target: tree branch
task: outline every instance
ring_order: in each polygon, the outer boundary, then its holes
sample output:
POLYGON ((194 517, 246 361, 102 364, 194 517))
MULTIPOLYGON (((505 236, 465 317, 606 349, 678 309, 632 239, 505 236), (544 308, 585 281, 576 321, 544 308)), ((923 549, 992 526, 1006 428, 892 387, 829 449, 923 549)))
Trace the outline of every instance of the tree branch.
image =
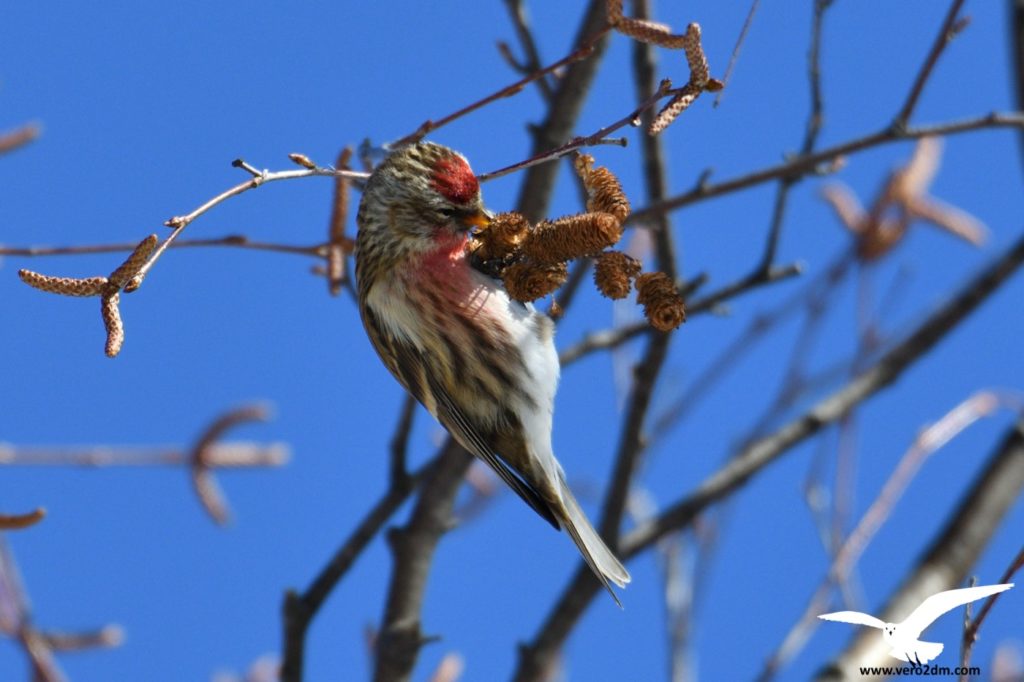
POLYGON ((441 538, 453 525, 454 498, 473 458, 450 438, 432 465, 409 521, 404 527, 392 530, 387 537, 394 557, 394 567, 388 590, 388 597, 377 641, 374 678, 377 682, 396 682, 409 679, 421 648, 428 640, 421 631, 420 613, 434 553, 441 538))
POLYGON ((900 131, 889 125, 876 132, 809 154, 797 155, 779 164, 755 171, 717 183, 699 182, 695 188, 633 212, 625 222, 636 224, 649 221, 655 214, 674 210, 695 203, 756 186, 765 182, 792 176, 800 176, 816 172, 822 166, 834 161, 840 157, 886 144, 932 136, 952 135, 981 129, 1002 127, 1024 129, 1024 112, 994 112, 987 115, 963 120, 910 127, 900 131))

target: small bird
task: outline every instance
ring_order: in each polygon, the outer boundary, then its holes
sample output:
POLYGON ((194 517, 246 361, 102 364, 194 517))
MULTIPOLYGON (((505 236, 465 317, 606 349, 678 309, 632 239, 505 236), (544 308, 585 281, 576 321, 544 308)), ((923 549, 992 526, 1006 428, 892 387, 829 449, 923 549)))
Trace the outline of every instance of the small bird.
POLYGON ((551 446, 553 404, 560 370, 551 320, 532 306, 511 299, 502 282, 473 267, 467 250, 470 229, 487 225, 491 216, 483 206, 478 180, 464 156, 446 147, 422 141, 391 153, 373 172, 366 184, 357 215, 358 231, 355 254, 358 300, 362 321, 374 348, 393 375, 470 453, 487 463, 530 507, 555 527, 566 530, 591 569, 621 607, 610 583, 624 588, 631 576, 594 529, 571 492, 551 446))
POLYGON ((922 632, 937 619, 948 611, 971 602, 1005 591, 1013 587, 1013 583, 981 586, 944 591, 930 596, 915 609, 905 620, 898 624, 886 623, 870 615, 853 611, 845 611, 818 615, 820 619, 863 625, 882 630, 882 635, 885 641, 891 648, 890 655, 895 658, 920 665, 925 664, 937 657, 943 651, 943 643, 918 641, 922 632))

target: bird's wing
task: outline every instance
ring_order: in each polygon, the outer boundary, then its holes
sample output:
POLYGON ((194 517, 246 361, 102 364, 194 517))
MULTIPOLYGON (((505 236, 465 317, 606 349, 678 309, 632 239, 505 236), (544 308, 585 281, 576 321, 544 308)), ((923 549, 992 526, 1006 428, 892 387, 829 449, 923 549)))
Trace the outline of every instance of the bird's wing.
POLYGON ((819 619, 841 622, 852 624, 863 625, 879 629, 885 628, 885 622, 871 615, 859 612, 851 611, 842 611, 819 615, 819 619))
POLYGON ((921 632, 942 615, 951 610, 966 604, 992 595, 1010 589, 1014 584, 999 584, 950 590, 938 593, 927 598, 900 624, 900 631, 908 633, 912 633, 915 639, 919 636, 921 632))
POLYGON ((558 522, 541 496, 506 465, 468 419, 432 369, 434 365, 414 346, 386 332, 372 309, 366 307, 362 310, 364 324, 371 342, 390 371, 414 397, 430 411, 463 447, 490 466, 502 480, 524 500, 536 512, 556 528, 560 528, 558 522))
POLYGON ((514 490, 530 507, 557 529, 560 525, 545 502, 534 488, 527 483, 508 467, 476 429, 447 391, 441 386, 432 372, 426 371, 429 386, 437 405, 436 417, 462 445, 473 454, 488 464, 508 486, 514 490))

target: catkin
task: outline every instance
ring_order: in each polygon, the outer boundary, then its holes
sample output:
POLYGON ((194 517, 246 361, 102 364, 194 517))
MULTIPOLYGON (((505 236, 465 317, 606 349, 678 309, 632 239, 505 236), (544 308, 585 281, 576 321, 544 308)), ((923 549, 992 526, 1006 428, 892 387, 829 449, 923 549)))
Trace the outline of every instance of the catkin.
POLYGON ((553 221, 542 221, 529 233, 522 246, 522 253, 539 264, 554 264, 582 257, 595 255, 618 242, 622 234, 621 224, 613 215, 606 213, 588 213, 565 217, 553 221))
POLYGON ((638 293, 637 300, 644 308, 644 314, 653 328, 666 332, 678 328, 686 319, 685 307, 683 301, 671 279, 665 274, 661 272, 639 274, 636 280, 636 286, 638 293))
POLYGON ((568 275, 568 268, 565 262, 550 264, 541 264, 525 260, 513 264, 507 267, 502 274, 503 280, 507 291, 513 299, 524 302, 529 302, 543 297, 553 292, 564 283, 568 275))
POLYGON ((594 277, 595 283, 599 291, 605 296, 612 299, 621 299, 626 297, 631 289, 632 281, 640 272, 640 263, 635 259, 623 253, 616 251, 608 251, 601 254, 595 263, 594 277))

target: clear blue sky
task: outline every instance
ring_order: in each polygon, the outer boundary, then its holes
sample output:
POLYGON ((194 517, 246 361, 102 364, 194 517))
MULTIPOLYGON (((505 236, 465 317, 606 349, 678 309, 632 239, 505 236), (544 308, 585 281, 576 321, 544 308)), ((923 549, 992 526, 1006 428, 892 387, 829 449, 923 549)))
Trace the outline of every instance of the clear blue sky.
MULTIPOLYGON (((78 276, 110 272, 117 256, 0 260, 1 441, 25 445, 189 443, 208 420, 227 407, 258 398, 277 406, 273 424, 236 431, 237 438, 288 442, 294 457, 285 469, 221 475, 237 518, 227 530, 211 525, 192 496, 185 472, 173 470, 6 469, 0 473, 0 511, 12 512, 45 505, 50 517, 34 529, 7 536, 23 570, 39 626, 72 629, 117 622, 128 631, 123 648, 61 657, 72 680, 201 680, 279 649, 281 594, 306 585, 386 484, 387 446, 403 393, 372 354, 351 299, 330 297, 301 257, 225 250, 188 250, 164 257, 140 291, 122 300, 128 341, 117 360, 106 359, 96 303, 32 292, 17 280, 18 267, 78 276)), ((36 119, 45 131, 32 146, 0 159, 0 243, 86 244, 137 240, 243 178, 229 163, 240 156, 259 168, 285 169, 290 151, 330 164, 342 144, 394 139, 513 80, 493 44, 515 40, 501 2, 279 3, 13 4, 5 8, 0 51, 0 130, 36 119)), ((749 679, 797 617, 828 564, 799 491, 820 442, 799 448, 762 474, 730 506, 698 608, 693 659, 703 679, 749 679)), ((502 495, 478 518, 444 539, 434 565, 423 614, 425 631, 444 638, 423 651, 418 680, 449 650, 465 656, 468 680, 506 680, 520 640, 530 637, 578 563, 574 548, 509 495, 502 495)), ((673 192, 688 189, 708 166, 722 179, 775 162, 801 144, 808 99, 804 67, 811 2, 763 3, 720 108, 705 96, 665 134, 673 192)), ((979 388, 1024 388, 1020 311, 1024 282, 1019 277, 857 418, 857 511, 863 511, 916 433, 979 388)), ((881 324, 893 334, 904 330, 1020 234, 1024 204, 1018 139, 1006 130, 950 138, 933 192, 987 224, 991 240, 979 251, 924 226, 874 275, 876 295, 903 281, 881 324)), ((930 45, 947 2, 839 2, 827 17, 824 53, 825 145, 873 131, 890 121, 930 45)), ((660 504, 679 498, 719 465, 773 395, 797 327, 791 323, 749 359, 653 451, 639 480, 660 504)), ((1004 413, 961 436, 928 463, 860 564, 865 611, 877 607, 903 576, 1013 418, 1004 413)), ((663 679, 666 661, 658 571, 650 556, 634 561, 623 613, 600 597, 567 645, 565 667, 571 680, 663 679)), ((614 378, 640 345, 617 356, 598 355, 565 370, 556 408, 555 449, 593 513, 615 449, 622 397, 614 378)), ((968 2, 972 25, 943 56, 914 121, 944 121, 1012 107, 1004 3, 968 2)), ((341 584, 311 629, 307 679, 364 679, 369 668, 362 630, 380 620, 391 558, 378 540, 341 584)), ((685 276, 706 270, 719 285, 746 272, 758 257, 775 188, 765 186, 673 214, 685 276)), ((311 179, 272 185, 229 202, 190 226, 192 238, 243 233, 255 239, 311 244, 324 239, 332 182, 311 179)), ((433 139, 464 151, 477 170, 491 170, 524 158, 531 142, 525 126, 544 112, 537 92, 530 90, 438 132, 433 139)), ((676 334, 653 412, 666 407, 751 317, 801 285, 791 283, 732 302, 730 316, 696 318, 676 334)), ((846 244, 846 236, 816 195, 822 181, 809 179, 794 190, 779 256, 819 272, 846 244)), ((748 3, 661 3, 656 15, 677 29, 701 22, 713 74, 722 75, 748 3)), ((633 109, 629 40, 616 36, 577 131, 587 134, 633 109)), ((574 36, 580 2, 533 2, 532 14, 544 60, 562 57, 574 36)), ((912 146, 901 143, 851 157, 839 177, 866 200, 912 146)), ((850 355, 855 295, 849 282, 833 308, 814 365, 850 355)), ((994 582, 1019 548, 1024 509, 1017 503, 976 568, 981 583, 994 582)), ((974 661, 986 667, 997 643, 1021 635, 1024 596, 1012 591, 988 621, 974 661)), ((588 291, 558 332, 561 347, 614 322, 612 305, 588 291)), ((831 623, 820 629, 782 678, 804 679, 843 645, 852 630, 831 623)), ((598 160, 618 173, 636 204, 643 204, 636 130, 630 147, 598 149, 598 160)), ((421 411, 409 447, 413 464, 431 456, 442 430, 421 411)), ((485 185, 485 199, 496 211, 512 207, 520 178, 514 175, 485 185)), ((24 679, 21 652, 0 640, 0 679, 24 679)), ((687 77, 682 55, 661 53, 659 72, 682 83, 687 77)), ((579 209, 563 175, 551 214, 579 209)), ((933 631, 952 650, 959 617, 951 616, 933 631)))

